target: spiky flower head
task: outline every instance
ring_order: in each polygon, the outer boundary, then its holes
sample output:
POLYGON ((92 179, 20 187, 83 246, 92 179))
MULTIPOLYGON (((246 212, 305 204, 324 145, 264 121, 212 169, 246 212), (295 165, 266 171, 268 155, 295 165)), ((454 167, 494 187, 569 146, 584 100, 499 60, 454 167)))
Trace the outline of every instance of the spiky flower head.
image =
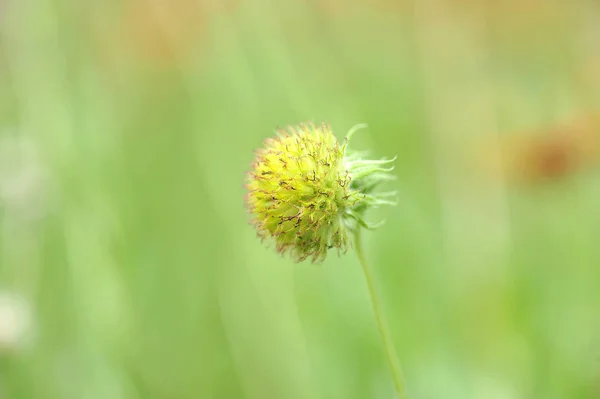
POLYGON ((276 137, 265 140, 264 147, 256 151, 256 157, 247 178, 247 204, 251 217, 251 221, 261 239, 274 239, 277 251, 283 254, 289 253, 294 260, 300 262, 311 256, 313 263, 324 260, 329 249, 337 247, 338 253, 346 251, 351 244, 351 236, 359 227, 376 228, 364 221, 364 215, 368 208, 395 202, 385 199, 397 193, 374 193, 375 189, 381 182, 394 179, 389 173, 393 168, 383 167, 396 159, 364 160, 361 153, 350 152, 348 143, 352 135, 366 125, 358 125, 351 129, 342 144, 338 141, 329 125, 300 124, 277 132, 276 137))

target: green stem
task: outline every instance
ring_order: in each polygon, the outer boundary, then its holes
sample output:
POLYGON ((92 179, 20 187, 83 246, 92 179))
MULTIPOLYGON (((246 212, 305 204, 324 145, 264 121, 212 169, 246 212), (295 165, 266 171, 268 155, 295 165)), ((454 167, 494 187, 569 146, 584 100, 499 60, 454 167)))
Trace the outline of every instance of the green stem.
POLYGON ((361 264, 365 277, 376 321, 389 364, 393 378, 394 384, 398 399, 406 399, 400 364, 396 354, 396 350, 389 331, 383 312, 380 298, 379 297, 375 285, 373 271, 370 265, 365 258, 360 229, 358 229, 355 235, 354 245, 357 256, 361 264))

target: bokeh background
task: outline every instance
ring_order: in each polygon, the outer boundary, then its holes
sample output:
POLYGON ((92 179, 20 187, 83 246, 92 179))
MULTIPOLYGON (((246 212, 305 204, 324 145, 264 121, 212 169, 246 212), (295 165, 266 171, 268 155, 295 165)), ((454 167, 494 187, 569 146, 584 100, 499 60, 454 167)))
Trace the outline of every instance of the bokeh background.
POLYGON ((294 264, 257 240, 244 209, 244 177, 257 147, 279 127, 310 120, 329 121, 340 139, 356 123, 370 125, 352 139, 355 149, 370 149, 374 157, 395 156, 400 205, 371 213, 372 220, 387 219, 384 227, 366 235, 367 251, 375 270, 411 398, 436 399, 600 398, 600 127, 596 112, 600 103, 600 7, 596 1, 494 0, 289 0, 107 0, 1 0, 0 5, 0 399, 242 398, 275 399, 394 398, 359 263, 351 252, 340 258, 332 254, 322 265, 294 264))

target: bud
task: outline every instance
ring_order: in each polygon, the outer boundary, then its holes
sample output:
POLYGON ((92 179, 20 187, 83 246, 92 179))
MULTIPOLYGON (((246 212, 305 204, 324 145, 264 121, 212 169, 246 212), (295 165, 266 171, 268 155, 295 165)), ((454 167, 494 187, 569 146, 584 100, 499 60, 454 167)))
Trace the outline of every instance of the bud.
POLYGON ((300 262, 311 256, 314 263, 325 259, 328 249, 337 248, 338 253, 345 252, 351 244, 349 236, 361 227, 376 228, 364 221, 364 214, 371 207, 396 204, 386 198, 395 197, 396 193, 373 193, 379 184, 394 179, 389 173, 394 167, 383 167, 396 159, 372 160, 361 159, 363 154, 350 151, 347 146, 351 136, 366 125, 355 126, 348 134, 341 145, 328 125, 301 124, 278 132, 276 137, 267 139, 263 148, 256 151, 256 157, 247 178, 247 206, 251 215, 251 222, 255 227, 260 238, 275 240, 277 251, 282 254, 289 253, 294 260, 300 262))

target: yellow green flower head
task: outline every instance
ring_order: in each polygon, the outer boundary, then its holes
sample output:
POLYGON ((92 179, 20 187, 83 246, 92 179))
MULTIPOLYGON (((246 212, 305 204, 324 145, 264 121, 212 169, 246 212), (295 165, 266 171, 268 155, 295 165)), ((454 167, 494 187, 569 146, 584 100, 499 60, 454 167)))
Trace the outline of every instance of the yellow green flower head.
POLYGON ((256 157, 248 174, 246 199, 252 222, 262 239, 274 239, 278 253, 289 253, 294 260, 299 262, 311 257, 313 262, 323 261, 329 249, 337 248, 339 252, 345 252, 351 244, 350 235, 360 227, 372 228, 362 218, 368 207, 395 203, 384 198, 396 193, 373 194, 374 189, 382 182, 394 178, 387 173, 394 169, 381 167, 395 160, 362 160, 359 153, 351 153, 348 148, 348 142, 353 133, 363 126, 357 126, 350 131, 341 145, 328 125, 301 124, 301 125, 278 131, 277 136, 266 140, 263 148, 256 151, 256 157))

